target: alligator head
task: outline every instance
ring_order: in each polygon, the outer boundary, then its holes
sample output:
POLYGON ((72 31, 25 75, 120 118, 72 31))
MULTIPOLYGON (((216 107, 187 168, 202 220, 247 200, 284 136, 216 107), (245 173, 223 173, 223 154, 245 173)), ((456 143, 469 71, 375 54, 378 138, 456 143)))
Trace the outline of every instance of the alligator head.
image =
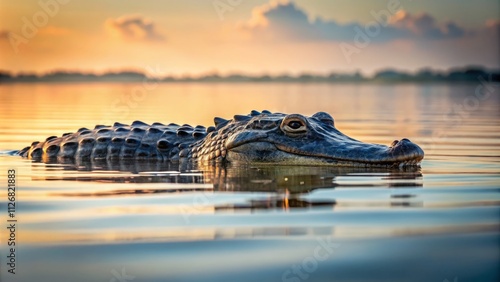
MULTIPOLYGON (((333 165, 371 167, 387 167, 418 166, 425 155, 423 150, 417 145, 405 138, 395 141, 389 146, 374 144, 364 143, 345 135, 335 128, 334 119, 327 113, 319 112, 310 117, 297 114, 286 115, 281 113, 267 114, 263 112, 263 114, 252 116, 237 116, 203 141, 204 144, 220 144, 226 160, 232 162, 301 165, 333 165), (217 136, 221 134, 225 137, 222 145, 217 136)), ((217 149, 207 149, 203 152, 217 151, 217 149)), ((201 144, 200 148, 207 147, 201 144)))

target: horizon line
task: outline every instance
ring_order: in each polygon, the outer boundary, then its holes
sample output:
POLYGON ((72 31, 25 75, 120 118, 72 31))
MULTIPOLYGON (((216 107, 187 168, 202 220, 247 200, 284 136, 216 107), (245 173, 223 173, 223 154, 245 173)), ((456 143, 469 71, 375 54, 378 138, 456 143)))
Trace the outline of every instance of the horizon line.
POLYGON ((110 68, 106 70, 100 71, 79 70, 73 69, 53 69, 42 72, 30 71, 21 71, 15 72, 3 69, 0 69, 0 77, 7 76, 13 78, 21 76, 34 76, 41 78, 53 75, 75 75, 102 76, 114 74, 125 74, 127 73, 142 74, 149 78, 173 78, 182 79, 189 78, 218 77, 225 78, 233 76, 256 77, 261 77, 265 76, 274 77, 283 77, 287 76, 292 78, 306 75, 319 77, 323 76, 340 75, 359 75, 365 78, 375 77, 378 74, 386 72, 393 72, 406 75, 417 75, 421 73, 432 73, 438 75, 443 75, 458 71, 469 70, 480 71, 494 73, 500 72, 500 68, 489 68, 483 65, 469 64, 468 65, 451 67, 445 69, 441 69, 429 67, 423 67, 412 71, 396 68, 398 67, 386 67, 380 68, 370 75, 365 74, 359 69, 348 71, 337 71, 333 70, 324 72, 305 70, 298 72, 276 72, 272 73, 264 71, 256 73, 254 72, 247 72, 240 70, 228 71, 224 72, 217 70, 206 71, 197 73, 193 73, 153 75, 153 72, 146 68, 130 67, 125 67, 118 69, 110 68))

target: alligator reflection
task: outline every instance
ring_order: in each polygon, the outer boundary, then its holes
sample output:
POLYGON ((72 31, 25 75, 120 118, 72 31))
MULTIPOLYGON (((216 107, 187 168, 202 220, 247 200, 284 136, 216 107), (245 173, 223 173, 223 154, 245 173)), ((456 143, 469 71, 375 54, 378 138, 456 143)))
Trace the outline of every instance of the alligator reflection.
MULTIPOLYGON (((418 169, 404 171, 396 170, 392 171, 377 169, 338 167, 270 166, 240 166, 223 169, 216 168, 212 170, 215 191, 248 192, 267 192, 272 191, 277 193, 276 197, 267 198, 263 200, 252 200, 250 203, 220 207, 216 207, 216 210, 231 209, 248 209, 305 208, 325 206, 332 207, 336 205, 336 201, 328 199, 315 200, 313 201, 304 199, 300 196, 309 193, 316 189, 329 189, 355 187, 381 187, 385 188, 404 187, 422 187, 421 179, 422 175, 418 169), (344 183, 337 181, 340 177, 348 180, 344 183)), ((390 195, 396 201, 388 203, 392 206, 414 206, 416 202, 408 200, 416 196, 411 194, 390 195), (401 201, 402 198, 409 201, 401 201)))
POLYGON ((419 170, 408 171, 360 168, 338 167, 281 166, 280 166, 240 166, 223 169, 215 168, 212 172, 215 176, 214 189, 222 191, 287 191, 292 194, 297 193, 306 193, 318 188, 355 187, 365 187, 386 186, 391 187, 414 186, 422 186, 420 179, 422 175, 419 170), (339 177, 356 178, 362 181, 347 181, 344 183, 336 181, 339 177), (384 183, 373 181, 378 179, 384 183))
MULTIPOLYGON (((415 188, 422 187, 422 174, 418 168, 402 170, 338 167, 273 166, 199 166, 195 167, 179 164, 156 162, 107 162, 89 162, 74 164, 45 164, 45 169, 59 169, 71 173, 49 176, 44 179, 57 180, 89 181, 113 183, 157 183, 194 184, 176 188, 170 185, 166 188, 156 186, 150 188, 130 189, 122 189, 110 191, 96 192, 89 194, 75 192, 64 196, 101 196, 124 195, 203 191, 205 193, 228 192, 258 192, 271 193, 273 196, 251 200, 247 203, 214 206, 215 210, 256 209, 291 208, 295 207, 300 208, 318 206, 328 206, 332 207, 336 204, 335 200, 327 199, 310 201, 300 196, 318 189, 353 188, 415 188), (212 188, 207 188, 205 184, 211 184, 212 188)), ((415 204, 412 194, 390 195, 390 206, 411 206, 415 204)))

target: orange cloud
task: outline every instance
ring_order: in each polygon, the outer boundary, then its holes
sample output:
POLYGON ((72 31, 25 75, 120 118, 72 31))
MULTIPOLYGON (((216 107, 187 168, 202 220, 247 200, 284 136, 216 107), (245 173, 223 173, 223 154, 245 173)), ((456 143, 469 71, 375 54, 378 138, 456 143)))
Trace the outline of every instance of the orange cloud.
POLYGON ((266 15, 267 14, 271 11, 279 8, 279 6, 285 6, 291 3, 290 2, 289 0, 272 0, 272 1, 263 5, 253 8, 252 12, 252 16, 250 20, 247 22, 245 26, 252 28, 257 27, 265 27, 269 25, 269 23, 268 19, 266 15))
POLYGON ((105 26, 108 32, 112 35, 123 39, 137 41, 159 41, 164 40, 164 36, 161 35, 156 29, 154 22, 148 19, 138 15, 126 15, 116 19, 109 19, 105 21, 105 26))
POLYGON ((400 10, 389 19, 389 24, 394 27, 404 30, 409 30, 411 34, 428 38, 462 37, 466 33, 464 29, 453 22, 449 22, 442 24, 438 24, 435 18, 428 14, 424 13, 413 15, 403 10, 400 10))
POLYGON ((392 15, 388 22, 376 19, 370 23, 372 27, 360 22, 340 23, 331 19, 324 19, 320 17, 311 18, 306 10, 291 1, 273 1, 254 8, 251 18, 242 25, 247 30, 254 31, 254 35, 275 39, 302 40, 349 41, 356 37, 359 33, 371 28, 372 32, 367 33, 375 33, 370 40, 377 42, 384 42, 402 39, 421 40, 435 40, 465 37, 467 33, 464 28, 453 22, 440 23, 432 15, 425 13, 413 15, 403 10, 399 11, 392 15))

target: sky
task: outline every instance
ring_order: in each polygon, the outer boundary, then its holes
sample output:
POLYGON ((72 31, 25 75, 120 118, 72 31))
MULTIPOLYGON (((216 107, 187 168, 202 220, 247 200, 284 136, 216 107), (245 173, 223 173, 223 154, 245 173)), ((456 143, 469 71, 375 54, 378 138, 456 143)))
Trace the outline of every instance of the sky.
POLYGON ((164 0, 107 0, 32 0, 14 1, 0 0, 0 70, 16 73, 25 72, 42 73, 57 70, 96 72, 123 70, 142 70, 153 76, 203 75, 212 73, 281 74, 348 72, 360 71, 365 74, 388 68, 414 72, 424 68, 442 70, 471 65, 500 69, 500 0, 419 0, 289 0, 164 0))

